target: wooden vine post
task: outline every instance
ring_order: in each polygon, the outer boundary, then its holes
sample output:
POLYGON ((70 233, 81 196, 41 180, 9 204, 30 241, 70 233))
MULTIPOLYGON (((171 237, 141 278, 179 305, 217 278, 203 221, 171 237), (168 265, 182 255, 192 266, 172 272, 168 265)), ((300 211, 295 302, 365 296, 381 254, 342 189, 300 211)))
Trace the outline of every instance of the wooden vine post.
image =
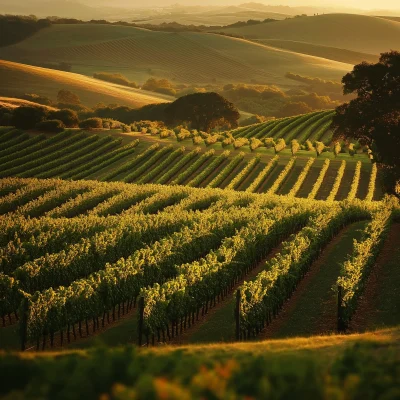
POLYGON ((241 294, 240 290, 237 290, 236 295, 235 315, 236 329, 236 340, 239 341, 240 339, 240 310, 241 294))
POLYGON ((139 317, 138 334, 138 345, 141 346, 142 346, 143 325, 144 313, 144 297, 140 297, 139 299, 138 306, 139 317))
POLYGON ((344 320, 343 315, 343 288, 342 286, 338 286, 338 302, 337 321, 337 329, 339 333, 343 333, 346 329, 344 320))
POLYGON ((27 323, 28 315, 29 303, 28 299, 25 295, 22 300, 21 309, 20 327, 21 343, 21 351, 25 351, 26 349, 27 333, 27 323))

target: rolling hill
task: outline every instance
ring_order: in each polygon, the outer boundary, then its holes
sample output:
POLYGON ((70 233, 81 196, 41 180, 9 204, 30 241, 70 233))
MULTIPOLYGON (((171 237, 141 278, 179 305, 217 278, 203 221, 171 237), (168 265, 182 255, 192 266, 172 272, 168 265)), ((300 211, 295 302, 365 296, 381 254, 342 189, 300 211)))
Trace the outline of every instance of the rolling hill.
POLYGON ((80 25, 55 25, 38 33, 16 45, 0 49, 0 58, 24 63, 57 62, 66 62, 72 64, 72 71, 92 76, 94 72, 105 71, 122 73, 132 80, 142 83, 150 77, 156 76, 170 79, 177 83, 232 83, 236 82, 247 83, 251 82, 280 85, 288 87, 293 86, 293 82, 284 77, 286 71, 309 76, 338 80, 351 69, 351 65, 282 50, 243 40, 224 36, 204 33, 179 33, 157 32, 132 27, 88 24, 80 25))
POLYGON ((224 32, 243 36, 250 39, 276 39, 290 41, 304 42, 309 44, 332 47, 375 55, 393 49, 398 49, 400 46, 400 23, 376 17, 351 14, 324 14, 324 15, 296 18, 275 22, 237 28, 230 28, 224 29, 224 32))
POLYGON ((62 89, 66 89, 71 90, 79 96, 83 104, 89 106, 93 106, 101 102, 108 104, 113 103, 130 106, 134 108, 140 107, 148 104, 166 102, 173 100, 171 97, 157 94, 101 81, 85 76, 73 73, 31 66, 17 63, 0 60, 0 91, 3 96, 12 97, 16 97, 25 93, 34 93, 55 99, 58 91, 62 89))
POLYGON ((320 112, 299 117, 280 120, 273 124, 262 124, 234 131, 236 142, 227 145, 221 142, 195 144, 191 137, 180 139, 136 132, 122 134, 118 131, 100 130, 94 133, 69 131, 50 138, 36 135, 32 136, 17 130, 5 130, 0 134, 5 150, 0 153, 0 178, 12 176, 25 177, 75 179, 98 179, 104 181, 119 181, 131 183, 154 183, 195 187, 223 188, 254 193, 267 193, 322 200, 367 199, 380 199, 381 191, 376 184, 376 171, 365 155, 357 154, 351 157, 344 152, 334 159, 332 152, 325 152, 317 158, 314 150, 299 149, 293 158, 289 148, 281 150, 276 155, 273 148, 259 147, 251 152, 248 145, 238 146, 242 138, 283 138, 288 142, 295 138, 302 144, 306 139, 314 141, 321 140, 330 141, 329 125, 332 112, 320 112))

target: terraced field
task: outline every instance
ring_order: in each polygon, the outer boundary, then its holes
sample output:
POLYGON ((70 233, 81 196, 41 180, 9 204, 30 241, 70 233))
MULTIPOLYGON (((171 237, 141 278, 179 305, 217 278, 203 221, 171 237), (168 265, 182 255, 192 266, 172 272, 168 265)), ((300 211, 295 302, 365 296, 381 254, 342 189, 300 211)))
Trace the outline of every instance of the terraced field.
MULTIPOLYGON (((377 176, 375 168, 365 155, 359 154, 353 157, 346 155, 339 155, 336 160, 331 160, 332 153, 323 153, 317 160, 314 153, 301 149, 292 157, 289 150, 282 151, 277 154, 271 149, 260 148, 256 154, 243 147, 239 149, 224 147, 218 142, 209 146, 195 146, 190 138, 179 142, 172 138, 158 139, 151 135, 136 133, 125 135, 119 133, 109 134, 107 130, 92 133, 70 130, 51 137, 38 134, 33 135, 9 128, 3 128, 0 132, 0 141, 4 150, 0 151, 0 178, 11 177, 24 177, 74 179, 97 179, 103 181, 120 181, 128 183, 154 183, 170 185, 184 185, 192 187, 224 188, 251 193, 264 193, 323 200, 379 199, 382 194, 377 187, 377 176)), ((286 124, 282 131, 276 131, 276 136, 293 137, 298 128, 288 131, 287 127, 302 121, 303 117, 298 117, 288 124, 288 119, 275 125, 286 124)), ((304 131, 309 131, 309 126, 322 124, 320 120, 330 117, 330 113, 319 113, 308 118, 313 121, 308 125, 302 122, 296 126, 303 126, 304 131)), ((301 131, 299 137, 305 137, 301 131)))

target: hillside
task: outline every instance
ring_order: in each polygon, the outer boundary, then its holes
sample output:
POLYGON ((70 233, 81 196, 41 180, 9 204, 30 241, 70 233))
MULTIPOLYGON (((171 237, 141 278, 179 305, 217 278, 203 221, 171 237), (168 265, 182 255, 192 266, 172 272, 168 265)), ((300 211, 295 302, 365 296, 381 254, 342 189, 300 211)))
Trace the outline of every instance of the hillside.
POLYGON ((294 83, 284 77, 286 71, 303 75, 338 80, 351 69, 351 65, 281 50, 251 42, 223 36, 203 33, 175 33, 148 31, 143 29, 120 26, 86 24, 88 25, 55 25, 39 32, 28 39, 13 46, 0 49, 0 58, 14 61, 35 63, 46 62, 66 62, 72 65, 72 71, 92 76, 94 72, 105 71, 122 73, 132 80, 141 84, 150 77, 168 78, 176 83, 193 83, 198 84, 247 82, 283 85, 291 87, 294 83))
POLYGON ((67 131, 51 138, 36 135, 32 136, 17 130, 3 129, 2 135, 6 149, 0 153, 0 177, 18 176, 25 177, 75 179, 98 179, 104 181, 116 181, 142 183, 176 184, 194 187, 225 188, 248 192, 287 195, 319 200, 369 199, 380 199, 382 194, 376 180, 376 170, 364 154, 357 154, 351 157, 344 151, 335 159, 332 152, 324 152, 316 160, 316 152, 303 147, 296 152, 295 157, 291 156, 290 145, 275 155, 274 147, 267 149, 260 140, 259 147, 252 153, 249 148, 249 142, 241 143, 241 141, 253 137, 287 138, 297 138, 300 143, 308 137, 312 140, 329 140, 330 113, 316 113, 312 115, 283 120, 271 125, 262 124, 233 132, 235 140, 226 145, 210 135, 210 144, 206 145, 203 139, 196 145, 191 137, 177 139, 173 136, 163 138, 161 129, 157 135, 140 133, 123 134, 118 131, 99 130, 94 133, 74 131, 67 131))
POLYGON ((379 57, 375 55, 327 46, 311 44, 299 41, 272 39, 257 39, 256 42, 269 46, 277 48, 291 51, 302 54, 306 54, 350 64, 357 64, 365 61, 373 63, 378 62, 379 57))
POLYGON ((244 36, 250 39, 274 39, 303 42, 310 44, 337 48, 375 55, 382 53, 391 49, 398 49, 400 45, 400 24, 394 21, 386 20, 382 18, 350 14, 326 14, 316 16, 296 18, 277 22, 272 24, 263 24, 238 28, 231 28, 223 30, 227 33, 244 36))
POLYGON ((105 104, 114 103, 130 106, 135 108, 143 106, 147 104, 158 103, 170 101, 172 98, 168 96, 156 94, 126 87, 94 79, 83 75, 32 66, 1 60, 0 61, 0 91, 2 96, 13 97, 19 96, 28 93, 33 93, 46 96, 54 100, 58 91, 62 89, 66 89, 71 90, 79 96, 83 104, 89 106, 93 106, 103 101, 105 104))

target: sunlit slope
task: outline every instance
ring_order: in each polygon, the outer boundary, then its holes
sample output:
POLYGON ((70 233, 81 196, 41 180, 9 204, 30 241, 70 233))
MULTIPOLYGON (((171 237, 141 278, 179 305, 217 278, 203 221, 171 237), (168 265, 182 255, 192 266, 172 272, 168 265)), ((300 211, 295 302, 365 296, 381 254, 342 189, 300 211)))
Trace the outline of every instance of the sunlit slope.
POLYGON ((72 64, 73 71, 89 75, 102 70, 121 72, 131 79, 141 83, 146 79, 153 76, 168 78, 176 82, 193 83, 232 82, 254 82, 271 84, 294 85, 283 77, 287 71, 332 79, 338 79, 351 69, 351 65, 276 49, 247 41, 229 37, 203 33, 179 33, 157 32, 128 27, 103 25, 57 25, 43 30, 17 45, 0 49, 0 57, 4 59, 34 63, 47 62, 66 62, 72 64))
POLYGON ((376 54, 393 49, 398 49, 400 46, 400 23, 376 17, 348 14, 326 14, 324 15, 296 18, 276 22, 238 28, 225 29, 224 32, 240 35, 254 39, 273 39, 288 40, 306 42, 311 44, 328 46, 372 54, 376 54))
POLYGON ((176 22, 181 24, 190 25, 204 25, 208 26, 215 25, 227 25, 235 23, 239 21, 246 21, 250 19, 262 20, 269 19, 281 20, 291 16, 285 14, 272 12, 263 12, 252 10, 244 10, 239 7, 227 7, 222 9, 205 12, 193 13, 175 13, 156 16, 152 16, 148 19, 139 20, 138 24, 156 24, 176 22))
POLYGON ((274 39, 260 39, 256 41, 259 43, 277 48, 314 56, 351 64, 357 64, 365 61, 375 63, 378 61, 379 57, 376 55, 338 48, 334 47, 312 44, 299 41, 274 39))
POLYGON ((30 66, 22 64, 0 60, 0 91, 2 95, 11 97, 21 95, 25 93, 34 93, 47 96, 54 99, 60 89, 66 89, 71 90, 79 96, 83 104, 88 106, 92 106, 100 102, 109 103, 116 103, 133 107, 140 107, 148 104, 165 102, 170 100, 169 96, 158 95, 105 82, 77 74, 30 66))

